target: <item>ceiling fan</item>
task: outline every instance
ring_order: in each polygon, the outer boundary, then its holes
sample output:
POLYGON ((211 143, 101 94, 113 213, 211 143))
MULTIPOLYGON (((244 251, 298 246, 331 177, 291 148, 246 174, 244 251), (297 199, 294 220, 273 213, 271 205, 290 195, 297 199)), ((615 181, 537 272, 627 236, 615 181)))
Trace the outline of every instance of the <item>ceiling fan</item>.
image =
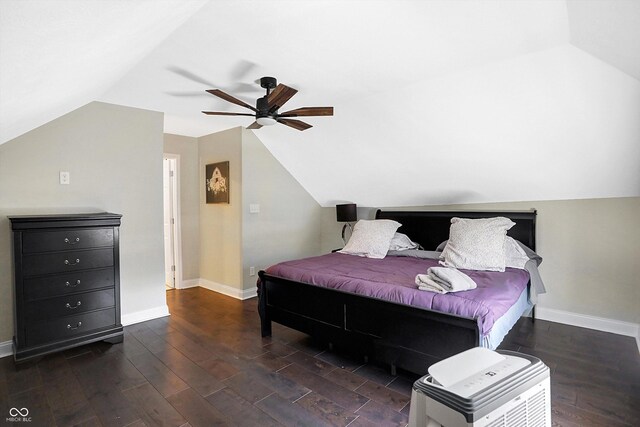
POLYGON ((203 111, 204 114, 211 115, 234 116, 250 116, 256 119, 247 129, 258 129, 262 127, 280 123, 301 131, 308 129, 311 125, 300 120, 292 119, 292 117, 311 116, 333 116, 333 107, 303 107, 281 113, 277 112, 281 107, 299 91, 282 84, 277 84, 277 80, 272 77, 262 77, 260 80, 260 86, 266 90, 266 95, 257 99, 255 108, 252 106, 218 89, 210 89, 205 91, 211 94, 234 104, 244 107, 253 111, 255 113, 243 113, 225 112, 203 111))

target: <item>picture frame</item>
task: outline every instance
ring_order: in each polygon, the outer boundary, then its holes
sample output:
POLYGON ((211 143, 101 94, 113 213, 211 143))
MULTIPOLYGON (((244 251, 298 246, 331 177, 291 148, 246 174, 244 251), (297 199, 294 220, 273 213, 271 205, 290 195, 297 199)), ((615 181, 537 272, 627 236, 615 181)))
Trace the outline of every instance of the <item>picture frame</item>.
POLYGON ((230 187, 229 160, 217 163, 207 164, 205 168, 205 184, 206 204, 217 204, 224 203, 229 204, 230 197, 230 187))

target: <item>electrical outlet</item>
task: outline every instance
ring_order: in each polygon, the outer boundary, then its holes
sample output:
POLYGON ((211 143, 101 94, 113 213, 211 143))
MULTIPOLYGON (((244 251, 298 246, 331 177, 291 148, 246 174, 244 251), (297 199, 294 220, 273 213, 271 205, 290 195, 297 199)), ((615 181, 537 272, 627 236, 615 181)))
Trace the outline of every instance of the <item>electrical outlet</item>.
POLYGON ((255 276, 255 267, 251 266, 249 269, 249 275, 251 276, 255 276))
POLYGON ((67 171, 60 171, 59 176, 60 185, 61 184, 66 185, 70 184, 70 173, 67 171))

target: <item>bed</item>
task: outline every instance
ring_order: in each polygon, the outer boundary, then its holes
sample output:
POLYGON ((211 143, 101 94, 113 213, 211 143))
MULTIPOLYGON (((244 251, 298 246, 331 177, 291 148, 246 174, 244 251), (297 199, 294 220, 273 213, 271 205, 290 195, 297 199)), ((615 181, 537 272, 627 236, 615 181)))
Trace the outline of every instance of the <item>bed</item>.
MULTIPOLYGON (((506 270, 507 283, 500 286, 511 293, 504 304, 484 304, 466 311, 453 309, 437 304, 432 293, 416 290, 404 276, 415 277, 415 269, 435 265, 436 261, 424 260, 416 267, 415 260, 399 257, 391 257, 387 260, 373 260, 342 254, 329 254, 324 256, 282 263, 259 272, 258 294, 262 336, 272 336, 271 322, 275 322, 308 334, 331 347, 338 347, 366 360, 370 359, 388 365, 393 373, 399 368, 422 375, 431 364, 467 349, 477 346, 495 348, 521 315, 532 307, 528 300, 528 272, 506 270), (360 278, 346 277, 347 273, 359 269, 358 264, 378 288, 359 295, 360 278), (320 286, 317 281, 343 280, 338 289, 320 286), (380 299, 378 293, 387 288, 396 296, 395 301, 380 299), (489 319, 478 313, 486 308, 487 312, 494 308, 496 316, 489 319), (307 276, 305 272, 314 268, 324 279, 307 276)), ((392 219, 402 224, 398 231, 407 235, 426 249, 433 250, 448 237, 452 217, 475 218, 507 217, 516 223, 507 234, 535 251, 535 228, 536 212, 474 211, 387 211, 377 210, 375 219, 392 219)), ((491 287, 481 285, 483 280, 489 283, 497 277, 483 271, 474 278, 482 292, 491 287)))

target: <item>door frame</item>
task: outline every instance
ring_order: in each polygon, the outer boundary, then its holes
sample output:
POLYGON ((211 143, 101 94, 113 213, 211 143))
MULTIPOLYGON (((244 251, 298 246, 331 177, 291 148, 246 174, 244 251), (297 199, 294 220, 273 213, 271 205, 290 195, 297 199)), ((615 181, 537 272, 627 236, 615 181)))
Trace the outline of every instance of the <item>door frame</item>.
MULTIPOLYGON (((180 154, 163 153, 163 161, 166 159, 171 159, 175 160, 175 169, 173 177, 174 179, 170 181, 172 186, 171 191, 173 196, 172 205, 172 214, 174 221, 172 229, 173 233, 174 249, 175 277, 175 289, 182 289, 182 251, 181 238, 180 191, 180 154)), ((164 205, 164 195, 163 197, 163 207, 164 205)))

